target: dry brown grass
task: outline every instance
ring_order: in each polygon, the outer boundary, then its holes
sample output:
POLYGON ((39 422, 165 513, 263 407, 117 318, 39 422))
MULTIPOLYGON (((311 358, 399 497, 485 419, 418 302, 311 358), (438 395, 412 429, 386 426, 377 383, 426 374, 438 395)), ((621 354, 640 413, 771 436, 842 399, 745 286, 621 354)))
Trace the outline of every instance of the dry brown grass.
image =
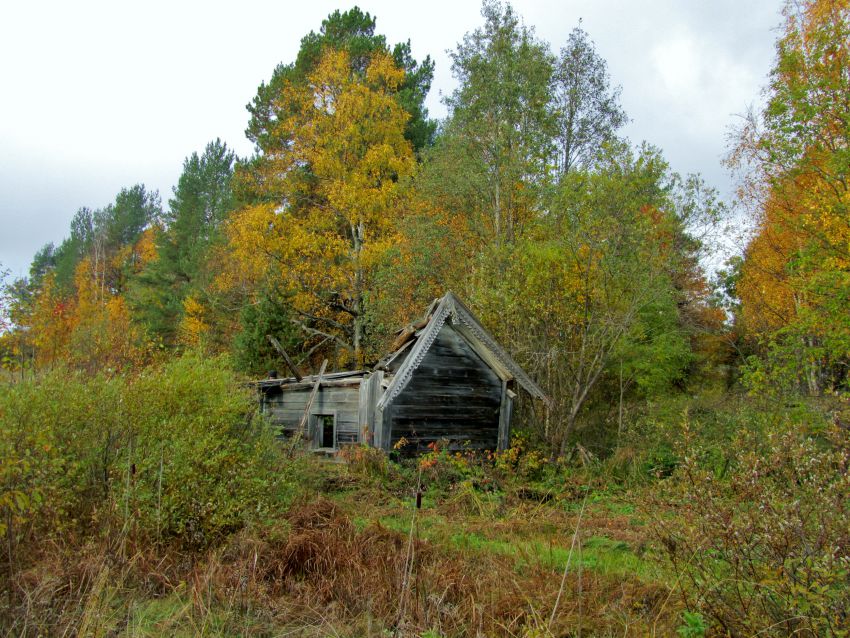
MULTIPOLYGON (((221 563, 215 588, 225 599, 240 587, 245 598, 263 602, 267 609, 276 610, 281 621, 295 610, 303 620, 319 609, 324 619, 332 618, 338 626, 370 626, 375 633, 386 628, 411 637, 429 629, 446 636, 475 636, 571 635, 581 626, 588 635, 622 634, 626 631, 649 631, 668 596, 667 589, 633 580, 613 579, 589 573, 568 576, 564 600, 551 632, 547 634, 546 623, 557 593, 560 574, 540 566, 517 571, 512 558, 494 555, 470 557, 435 546, 423 540, 414 540, 412 577, 407 600, 403 602, 402 585, 408 537, 373 523, 359 532, 338 506, 322 498, 294 508, 289 517, 291 532, 285 539, 259 541, 243 536, 215 559, 221 563)), ((669 628, 674 619, 668 615, 661 617, 661 626, 669 628)))
MULTIPOLYGON (((6 635, 41 636, 241 635, 280 635, 282 631, 305 636, 379 636, 390 630, 395 636, 418 636, 427 631, 440 636, 612 636, 674 633, 677 612, 669 602, 669 591, 660 585, 576 569, 569 572, 554 624, 548 625, 560 582, 561 571, 533 560, 519 567, 514 558, 494 552, 470 552, 422 539, 418 533, 410 537, 372 522, 358 528, 340 506, 321 496, 294 504, 284 522, 257 532, 242 531, 225 545, 202 556, 124 545, 125 560, 115 551, 119 543, 90 544, 73 550, 54 547, 16 577, 15 602, 3 624, 6 635), (151 600, 175 600, 170 616, 152 623, 145 633, 133 626, 133 610, 151 600), (413 556, 408 588, 401 591, 409 552, 413 556)), ((540 516, 542 525, 564 524, 563 514, 540 516)))

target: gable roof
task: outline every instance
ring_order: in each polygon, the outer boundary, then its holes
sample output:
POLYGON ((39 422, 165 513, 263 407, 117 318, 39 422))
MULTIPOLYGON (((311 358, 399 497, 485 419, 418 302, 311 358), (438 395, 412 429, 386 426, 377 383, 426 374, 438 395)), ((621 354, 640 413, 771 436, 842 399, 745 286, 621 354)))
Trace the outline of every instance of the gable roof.
POLYGON ((519 385, 534 397, 541 399, 548 404, 550 400, 539 386, 531 379, 478 321, 467 307, 451 292, 447 292, 443 297, 434 301, 423 319, 402 329, 394 344, 393 351, 378 364, 378 368, 389 366, 395 359, 407 351, 407 355, 377 405, 381 411, 406 387, 445 323, 449 321, 451 325, 469 344, 472 349, 504 380, 515 379, 519 385))

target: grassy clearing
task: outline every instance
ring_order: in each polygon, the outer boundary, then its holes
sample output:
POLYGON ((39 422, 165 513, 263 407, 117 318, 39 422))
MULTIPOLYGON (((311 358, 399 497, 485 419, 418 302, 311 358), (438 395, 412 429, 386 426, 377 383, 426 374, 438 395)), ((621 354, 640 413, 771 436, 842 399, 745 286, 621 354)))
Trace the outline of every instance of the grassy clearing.
MULTIPOLYGON (((570 559, 572 532, 567 529, 560 530, 553 525, 525 524, 520 520, 486 522, 445 517, 433 512, 426 512, 417 518, 417 536, 448 549, 452 549, 467 555, 494 554, 513 558, 517 570, 530 565, 562 572, 569 560, 574 569, 589 569, 603 575, 636 577, 647 582, 663 582, 665 576, 657 561, 646 558, 642 546, 635 548, 625 541, 594 534, 586 529, 581 531, 574 555, 570 559)), ((404 534, 409 534, 411 518, 400 515, 386 515, 376 520, 388 529, 404 534)), ((363 527, 374 521, 360 517, 358 524, 363 527)))
POLYGON ((649 430, 645 455, 627 446, 607 460, 553 459, 520 444, 488 459, 436 448, 416 460, 392 463, 383 452, 363 446, 348 449, 338 464, 280 447, 260 420, 244 418, 251 400, 214 361, 187 359, 130 379, 55 374, 48 379, 50 393, 33 381, 0 392, 3 491, 0 636, 390 636, 551 638, 569 636, 690 635, 845 635, 848 617, 846 558, 833 549, 847 546, 849 452, 843 418, 743 412, 735 440, 729 442, 725 416, 719 436, 704 419, 691 425, 687 411, 666 429, 649 430), (423 489, 422 508, 414 511, 415 489, 423 489), (186 395, 201 405, 184 409, 186 395))
POLYGON ((120 570, 103 568, 73 602, 80 613, 59 623, 83 635, 135 638, 162 636, 427 636, 431 638, 480 635, 530 638, 571 635, 580 627, 587 636, 648 634, 655 625, 668 635, 680 621, 676 606, 669 604, 665 576, 646 553, 640 525, 630 526, 629 504, 589 498, 579 535, 580 546, 570 559, 569 548, 578 515, 566 500, 532 504, 510 491, 482 493, 474 504, 463 487, 431 488, 410 535, 413 500, 403 478, 374 480, 343 465, 305 460, 301 493, 283 520, 237 534, 227 544, 183 565, 152 556, 133 559, 120 570), (566 563, 570 565, 560 606, 549 624, 566 563))
MULTIPOLYGON (((651 548, 644 520, 636 514, 633 494, 589 493, 572 558, 569 549, 583 503, 553 498, 547 502, 525 503, 513 493, 489 493, 472 495, 461 488, 461 496, 455 490, 426 493, 416 517, 416 536, 448 551, 458 552, 474 559, 494 555, 511 558, 515 571, 530 567, 562 572, 569 559, 572 569, 590 570, 604 576, 636 578, 651 584, 669 582, 669 574, 665 573, 651 548), (457 507, 466 498, 466 507, 457 507)), ((350 483, 348 488, 330 495, 349 514, 359 529, 376 523, 390 530, 406 535, 410 532, 413 498, 386 497, 378 486, 373 490, 366 486, 354 493, 350 483)), ((328 468, 331 472, 344 470, 328 468)))

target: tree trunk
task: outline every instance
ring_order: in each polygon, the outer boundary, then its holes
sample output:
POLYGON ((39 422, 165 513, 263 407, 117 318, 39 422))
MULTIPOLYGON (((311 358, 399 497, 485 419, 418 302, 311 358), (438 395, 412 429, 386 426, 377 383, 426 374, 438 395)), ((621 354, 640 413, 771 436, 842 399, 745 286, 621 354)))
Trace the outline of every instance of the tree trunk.
POLYGON ((501 246, 501 207, 500 186, 498 176, 498 169, 496 172, 496 177, 494 197, 494 225, 497 245, 501 246))
POLYGON ((358 368, 362 367, 364 363, 364 357, 362 345, 364 328, 362 307, 364 280, 363 268, 361 260, 361 254, 363 246, 364 227, 362 220, 352 227, 354 247, 355 282, 352 304, 354 319, 353 342, 355 361, 358 368))
POLYGON ((623 371, 623 364, 621 358, 619 369, 619 397, 618 420, 618 429, 617 444, 619 447, 623 429, 623 404, 624 394, 623 371))

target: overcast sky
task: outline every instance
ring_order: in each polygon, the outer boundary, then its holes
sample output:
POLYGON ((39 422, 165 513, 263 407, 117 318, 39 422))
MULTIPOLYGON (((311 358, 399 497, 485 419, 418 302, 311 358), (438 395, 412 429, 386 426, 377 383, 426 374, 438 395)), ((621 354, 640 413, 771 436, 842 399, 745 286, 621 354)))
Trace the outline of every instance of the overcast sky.
MULTIPOLYGON (((64 239, 72 216, 80 206, 101 207, 109 203, 121 187, 141 183, 160 192, 165 205, 187 156, 218 136, 244 157, 253 150, 243 134, 248 118, 245 106, 278 62, 294 60, 302 35, 317 29, 329 12, 353 6, 322 0, 309 2, 121 1, 6 2, 0 34, 0 264, 24 275, 34 252, 46 242, 64 239)), ((513 6, 538 35, 559 50, 580 18, 608 65, 613 81, 622 86, 622 103, 632 121, 625 132, 633 142, 645 140, 659 146, 674 169, 682 173, 697 172, 729 198, 733 187, 720 161, 726 149, 728 130, 751 104, 757 104, 773 59, 780 0, 652 0, 632 1, 584 0, 554 1, 516 0, 513 6)), ((447 54, 465 34, 481 24, 480 4, 474 0, 414 2, 365 0, 357 4, 377 18, 377 31, 386 35, 390 43, 410 39, 415 58, 430 54, 437 64, 428 104, 432 117, 446 115, 440 99, 455 87, 447 54)))

